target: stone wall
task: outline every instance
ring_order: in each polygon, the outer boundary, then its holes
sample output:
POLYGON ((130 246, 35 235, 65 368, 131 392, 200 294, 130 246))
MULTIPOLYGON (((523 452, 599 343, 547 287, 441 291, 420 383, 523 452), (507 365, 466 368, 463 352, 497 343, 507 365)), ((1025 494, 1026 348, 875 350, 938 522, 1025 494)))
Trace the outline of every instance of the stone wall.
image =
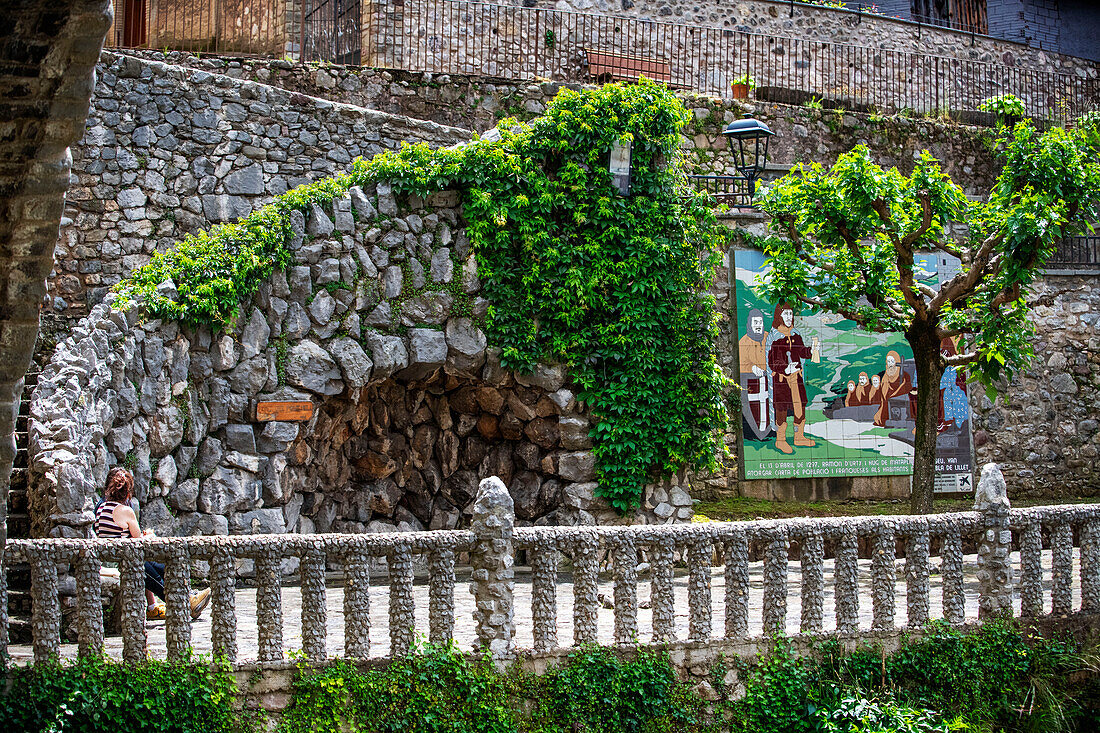
MULTIPOLYGON (((689 168, 694 173, 728 173, 733 169, 726 140, 720 134, 725 125, 747 112, 766 122, 776 134, 771 143, 770 160, 781 167, 804 161, 829 164, 856 144, 867 144, 883 165, 896 165, 908 173, 915 153, 926 148, 942 161, 945 168, 971 195, 985 194, 995 176, 995 163, 988 144, 993 131, 940 118, 891 116, 754 101, 733 101, 681 92, 681 99, 694 115, 683 133, 689 168)), ((293 64, 284 61, 198 57, 183 53, 146 52, 147 57, 241 79, 254 80, 294 92, 485 133, 506 115, 529 121, 543 113, 554 96, 563 88, 582 89, 583 85, 548 82, 515 82, 481 77, 393 71, 354 66, 293 64)))
MULTIPOLYGON (((1026 46, 1021 42, 971 34, 944 28, 931 27, 892 17, 854 9, 840 9, 783 0, 735 0, 731 2, 677 2, 673 0, 538 0, 536 7, 542 7, 717 27, 738 31, 898 50, 911 50, 932 55, 1015 65, 1031 68, 1097 74, 1097 64, 1085 60, 1052 52, 1026 46)), ((513 4, 528 4, 513 0, 513 4)))
POLYGON ((93 101, 83 139, 74 149, 73 176, 58 245, 56 271, 50 279, 51 308, 58 312, 87 313, 87 307, 100 301, 111 285, 186 234, 219 222, 240 218, 290 188, 344 170, 356 156, 368 157, 411 140, 446 146, 469 138, 469 131, 319 99, 262 84, 128 56, 104 53, 99 66, 93 101))
POLYGON ((1031 316, 1038 332, 1034 345, 1036 357, 1030 369, 1024 370, 992 404, 981 392, 975 409, 974 434, 977 464, 992 460, 1000 464, 1013 488, 1013 496, 1052 498, 1100 495, 1100 305, 1097 275, 1089 276, 1047 276, 1037 283, 1030 299, 1031 316))
POLYGON ((482 74, 511 80, 591 81, 590 50, 629 56, 637 65, 625 75, 641 72, 700 93, 732 97, 731 82, 748 73, 757 82, 760 97, 779 102, 791 93, 837 100, 849 108, 862 105, 890 111, 907 108, 929 113, 939 109, 974 110, 984 98, 1010 92, 1021 98, 1030 114, 1059 115, 1083 111, 1085 98, 1097 96, 1097 64, 1008 42, 843 10, 758 0, 686 5, 667 1, 562 3, 540 9, 534 2, 506 6, 450 3, 445 0, 409 0, 400 6, 374 4, 364 42, 363 63, 373 67, 430 71, 443 74, 482 74))
MULTIPOLYGON (((82 536, 90 530, 91 511, 111 466, 132 466, 143 525, 163 535, 404 531, 461 526, 467 519, 479 479, 496 474, 508 484, 523 524, 588 524, 624 521, 595 495, 588 413, 571 392, 561 366, 541 366, 528 376, 505 372, 478 325, 487 310, 454 192, 396 200, 386 185, 376 191, 355 189, 328 209, 292 215, 294 266, 269 278, 225 334, 147 319, 136 304, 125 304, 113 292, 59 345, 41 377, 31 405, 31 504, 34 535, 82 536), (259 422, 257 401, 303 401, 314 405, 309 420, 259 422)), ((647 505, 628 520, 659 522, 690 519, 691 498, 668 483, 646 490, 647 505)), ((160 289, 171 298, 176 286, 167 280, 160 289)))

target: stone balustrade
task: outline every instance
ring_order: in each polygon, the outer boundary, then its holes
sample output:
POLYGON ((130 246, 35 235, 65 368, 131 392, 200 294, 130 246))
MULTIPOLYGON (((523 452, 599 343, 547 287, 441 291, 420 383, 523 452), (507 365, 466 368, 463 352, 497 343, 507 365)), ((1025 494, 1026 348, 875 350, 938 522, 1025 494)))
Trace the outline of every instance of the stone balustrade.
MULTIPOLYGON (((250 559, 255 563, 259 663, 279 663, 284 657, 281 574, 284 560, 298 559, 303 653, 310 661, 322 661, 337 650, 326 649, 326 569, 343 569, 344 656, 357 658, 402 655, 414 647, 414 563, 428 570, 429 639, 438 643, 454 636, 456 560, 469 558, 478 646, 503 659, 517 654, 513 562, 522 551, 531 567, 530 615, 535 653, 597 641, 597 615, 601 605, 614 607, 614 642, 626 645, 676 642, 674 574, 687 574, 688 643, 747 638, 750 609, 750 561, 763 563, 762 613, 764 633, 786 629, 788 599, 800 594, 800 632, 818 634, 832 630, 825 624, 826 590, 832 590, 836 633, 858 632, 861 604, 872 609, 874 631, 920 626, 931 618, 931 574, 942 576, 942 619, 960 625, 965 618, 964 549, 977 547, 978 618, 1013 613, 1015 567, 1019 566, 1020 615, 1030 617, 1100 611, 1100 504, 1010 509, 997 467, 987 466, 979 486, 975 511, 923 516, 812 518, 653 526, 516 527, 511 497, 498 478, 482 480, 470 530, 374 534, 286 535, 133 539, 129 541, 72 539, 21 540, 8 543, 5 564, 28 562, 32 569, 34 659, 42 662, 60 651, 59 569, 72 568, 76 580, 80 654, 96 653, 104 643, 99 570, 104 563, 117 563, 121 577, 123 658, 134 662, 145 658, 145 609, 142 561, 149 558, 166 564, 168 658, 183 658, 191 642, 188 602, 192 561, 208 561, 212 598, 212 650, 234 662, 238 657, 235 607, 236 561, 250 559), (380 558, 388 566, 389 644, 386 650, 369 644, 369 567, 380 558), (558 638, 559 575, 570 566, 573 639, 558 638), (639 635, 639 584, 650 583, 651 636, 639 635), (724 619, 715 626, 711 585, 717 567, 724 568, 724 619), (860 596, 860 550, 870 554, 871 598, 860 596), (597 592, 601 572, 612 577, 613 601, 597 592), (904 580, 905 619, 895 617, 896 593, 904 580), (1051 588, 1044 588, 1044 544, 1050 551, 1051 588), (787 572, 797 560, 799 584, 790 583, 787 572), (1075 559, 1081 605, 1074 605, 1075 559), (647 580, 640 579, 639 559, 649 563, 647 580), (894 564, 903 550, 903 578, 894 564)), ((0 640, 6 640, 6 616, 0 625, 0 640)))

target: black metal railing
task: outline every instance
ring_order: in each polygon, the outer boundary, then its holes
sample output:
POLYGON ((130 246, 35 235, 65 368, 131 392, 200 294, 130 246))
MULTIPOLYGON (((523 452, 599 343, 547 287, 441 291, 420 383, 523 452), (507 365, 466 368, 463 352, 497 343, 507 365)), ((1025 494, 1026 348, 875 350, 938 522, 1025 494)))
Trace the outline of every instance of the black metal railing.
POLYGON ((711 195, 717 203, 735 207, 752 207, 753 191, 749 179, 743 176, 735 175, 689 175, 687 177, 690 185, 697 191, 705 192, 711 195))
POLYGON ((852 110, 911 111, 918 114, 936 114, 975 109, 987 97, 1010 93, 1022 99, 1029 116, 1057 122, 1073 120, 1100 96, 1100 83, 1071 74, 1026 67, 841 43, 755 34, 725 29, 565 11, 458 0, 407 0, 401 5, 365 5, 362 62, 371 66, 424 72, 495 77, 512 80, 548 79, 567 82, 599 81, 605 78, 636 78, 639 73, 680 88, 733 99, 732 82, 747 74, 755 83, 757 100, 799 104, 816 98, 828 106, 852 110))
POLYGON ((1046 263, 1047 269, 1089 269, 1100 268, 1100 236, 1096 235, 1067 237, 1060 242, 1055 253, 1046 263))

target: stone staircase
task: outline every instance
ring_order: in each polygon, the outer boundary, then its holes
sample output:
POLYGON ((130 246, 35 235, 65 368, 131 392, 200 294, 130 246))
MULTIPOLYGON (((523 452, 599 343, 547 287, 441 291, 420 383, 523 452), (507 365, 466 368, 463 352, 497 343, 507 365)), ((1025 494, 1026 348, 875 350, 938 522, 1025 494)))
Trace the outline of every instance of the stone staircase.
MULTIPOLYGON (((35 365, 26 375, 16 426, 16 444, 17 450, 12 471, 8 496, 8 513, 7 526, 9 539, 30 538, 30 519, 28 505, 28 463, 29 413, 31 394, 36 386, 39 373, 35 365)), ((11 643, 28 643, 31 639, 30 617, 31 611, 30 580, 30 569, 28 564, 17 564, 7 569, 8 585, 9 636, 11 643)))

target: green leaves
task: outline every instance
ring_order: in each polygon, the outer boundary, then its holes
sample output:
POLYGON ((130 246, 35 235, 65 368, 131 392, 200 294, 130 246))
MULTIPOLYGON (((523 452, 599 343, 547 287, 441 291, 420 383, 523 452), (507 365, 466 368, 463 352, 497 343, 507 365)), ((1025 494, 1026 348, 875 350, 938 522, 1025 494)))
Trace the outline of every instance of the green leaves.
POLYGON ((210 664, 209 659, 200 658, 177 663, 147 661, 137 664, 124 664, 101 657, 83 657, 74 662, 63 664, 57 662, 8 668, 0 679, 0 719, 12 731, 101 731, 105 730, 186 733, 193 731, 228 733, 258 730, 257 721, 233 711, 236 689, 227 667, 210 664))

